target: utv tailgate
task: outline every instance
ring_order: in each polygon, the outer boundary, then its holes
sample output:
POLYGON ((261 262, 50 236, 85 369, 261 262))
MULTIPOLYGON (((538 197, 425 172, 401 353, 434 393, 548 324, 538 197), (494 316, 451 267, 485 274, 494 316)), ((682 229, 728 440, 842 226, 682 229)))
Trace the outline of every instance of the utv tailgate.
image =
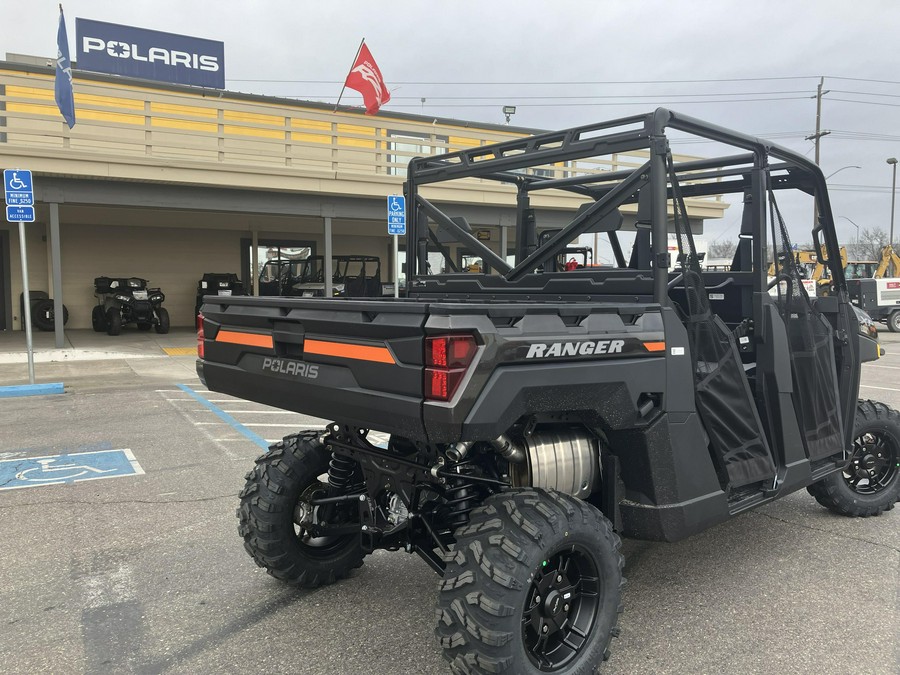
POLYGON ((424 437, 421 406, 423 397, 423 340, 427 306, 423 303, 369 300, 360 301, 290 298, 208 298, 202 309, 204 320, 204 354, 197 367, 201 380, 212 390, 285 409, 408 437, 424 437))

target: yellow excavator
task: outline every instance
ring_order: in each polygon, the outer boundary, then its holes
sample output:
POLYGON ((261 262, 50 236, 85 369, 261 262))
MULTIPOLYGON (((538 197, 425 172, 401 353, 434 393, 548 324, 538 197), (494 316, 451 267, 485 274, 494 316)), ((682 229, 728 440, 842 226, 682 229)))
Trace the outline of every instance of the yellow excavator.
MULTIPOLYGON (((882 248, 880 261, 848 261, 845 247, 840 247, 841 262, 848 278, 891 278, 900 277, 900 257, 889 244, 882 248)), ((795 260, 797 264, 805 274, 807 279, 814 280, 816 284, 817 295, 828 295, 830 290, 830 277, 827 266, 827 257, 820 260, 815 251, 806 250, 794 251, 795 260)), ((775 277, 775 267, 773 262, 768 268, 768 277, 775 277)))
MULTIPOLYGON (((794 251, 795 262, 805 274, 805 278, 816 281, 817 295, 828 295, 831 281, 827 266, 827 255, 820 259, 815 251, 805 250, 794 251)), ((841 266, 845 268, 848 264, 846 247, 840 247, 841 266)), ((775 265, 773 261, 768 268, 768 277, 775 277, 775 265)))
POLYGON ((891 244, 882 247, 881 255, 881 259, 874 274, 874 278, 890 278, 900 276, 900 257, 895 253, 891 244))

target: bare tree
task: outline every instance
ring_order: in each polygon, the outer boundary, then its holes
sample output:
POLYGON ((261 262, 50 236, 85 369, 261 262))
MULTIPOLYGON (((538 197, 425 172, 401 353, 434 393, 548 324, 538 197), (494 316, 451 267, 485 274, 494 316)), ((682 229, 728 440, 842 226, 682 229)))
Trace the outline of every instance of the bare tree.
POLYGON ((867 260, 880 261, 882 248, 888 244, 888 236, 886 232, 879 228, 874 228, 870 229, 866 228, 860 232, 858 245, 852 247, 854 250, 854 256, 861 260, 867 260))
POLYGON ((709 258, 725 258, 729 259, 733 257, 736 249, 735 243, 730 240, 725 240, 723 241, 714 241, 709 244, 707 256, 709 258))

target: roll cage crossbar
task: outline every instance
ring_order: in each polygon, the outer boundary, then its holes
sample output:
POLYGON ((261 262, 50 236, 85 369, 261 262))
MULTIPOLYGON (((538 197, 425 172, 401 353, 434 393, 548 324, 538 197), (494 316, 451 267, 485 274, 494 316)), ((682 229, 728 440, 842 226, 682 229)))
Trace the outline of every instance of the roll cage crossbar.
MULTIPOLYGON (((429 242, 447 254, 428 224, 429 219, 456 239, 471 255, 480 256, 501 278, 501 283, 514 285, 560 253, 579 235, 592 231, 621 205, 638 203, 638 228, 649 229, 652 245, 650 261, 654 279, 654 301, 667 303, 668 270, 667 229, 668 204, 674 198, 666 163, 670 152, 667 130, 674 130, 737 149, 738 153, 712 158, 674 163, 674 171, 685 199, 732 193, 744 193, 746 207, 741 234, 752 234, 752 253, 743 255, 746 260, 766 260, 766 190, 797 189, 815 197, 818 219, 812 233, 818 252, 823 244, 830 262, 841 260, 824 178, 816 164, 790 149, 661 108, 651 113, 537 135, 436 156, 412 158, 403 191, 407 198, 407 250, 416 253, 407 260, 410 280, 427 275, 429 242), (516 263, 511 265, 464 226, 419 192, 422 187, 459 178, 477 178, 516 186, 516 263), (529 201, 530 194, 547 189, 566 191, 595 200, 545 243, 538 247, 529 201), (647 155, 647 161, 637 168, 552 178, 524 173, 525 169, 624 153, 647 155)), ((835 262, 830 275, 839 288, 844 288, 843 270, 835 262)), ((761 287, 765 286, 765 265, 755 265, 761 287)), ((614 230, 609 232, 614 251, 620 249, 614 230)))

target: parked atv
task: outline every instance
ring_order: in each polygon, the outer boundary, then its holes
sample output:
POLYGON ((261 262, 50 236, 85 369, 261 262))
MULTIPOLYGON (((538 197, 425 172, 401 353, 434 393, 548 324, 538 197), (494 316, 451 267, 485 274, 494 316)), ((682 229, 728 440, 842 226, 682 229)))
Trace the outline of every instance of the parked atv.
POLYGON ((124 324, 136 323, 139 330, 149 330, 151 326, 155 326, 156 332, 162 334, 169 333, 170 321, 168 311, 161 306, 166 297, 159 288, 148 288, 147 280, 139 278, 119 278, 99 277, 94 279, 95 293, 99 304, 92 310, 92 328, 99 333, 105 331, 112 336, 120 334, 124 324))

